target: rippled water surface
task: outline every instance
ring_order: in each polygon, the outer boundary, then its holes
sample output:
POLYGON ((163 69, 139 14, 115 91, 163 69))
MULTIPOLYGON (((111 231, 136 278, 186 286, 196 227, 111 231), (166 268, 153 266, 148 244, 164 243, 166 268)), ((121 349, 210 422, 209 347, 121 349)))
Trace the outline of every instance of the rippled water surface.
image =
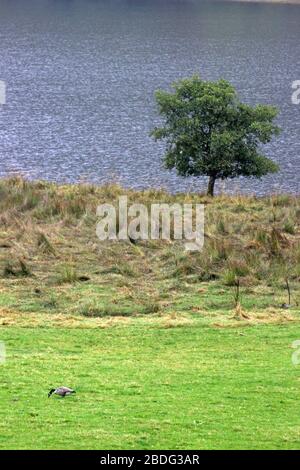
POLYGON ((197 0, 0 0, 0 79, 7 82, 7 105, 0 107, 0 174, 23 172, 33 178, 43 178, 59 181, 77 181, 84 178, 98 182, 116 179, 127 186, 136 187, 163 186, 173 191, 204 188, 205 180, 187 180, 163 169, 161 165, 163 145, 150 140, 149 131, 158 121, 153 96, 156 88, 165 88, 174 80, 198 72, 206 79, 226 78, 235 84, 243 98, 249 103, 264 102, 278 105, 281 111, 279 120, 284 132, 267 149, 267 153, 282 165, 280 175, 265 178, 260 182, 248 180, 226 182, 225 189, 263 193, 281 190, 299 192, 300 158, 299 130, 300 126, 300 107, 291 104, 292 82, 300 79, 300 6, 240 3, 206 2, 197 0))

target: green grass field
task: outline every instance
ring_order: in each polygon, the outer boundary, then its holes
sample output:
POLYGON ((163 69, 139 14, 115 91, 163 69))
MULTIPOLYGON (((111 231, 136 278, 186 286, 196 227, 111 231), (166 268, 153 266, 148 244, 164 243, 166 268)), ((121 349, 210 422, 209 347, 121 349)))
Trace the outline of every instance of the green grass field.
POLYGON ((218 329, 196 324, 174 328, 151 327, 138 322, 134 325, 101 329, 29 328, 5 327, 1 329, 1 340, 5 341, 7 349, 7 362, 0 366, 0 437, 0 449, 221 449, 297 449, 300 445, 300 425, 298 413, 300 374, 300 366, 294 366, 291 361, 292 349, 290 344, 300 336, 299 325, 264 326, 218 329), (47 398, 48 388, 63 384, 75 387, 78 394, 63 399, 58 397, 47 398))
POLYGON ((176 195, 154 190, 135 192, 113 185, 101 187, 85 184, 61 186, 44 182, 31 182, 18 177, 0 180, 0 340, 6 344, 7 360, 0 368, 0 449, 13 449, 295 449, 300 448, 300 422, 298 414, 300 367, 292 364, 292 342, 300 338, 300 196, 278 195, 264 198, 221 195, 213 199, 198 194, 176 195), (180 241, 173 240, 100 242, 96 235, 96 206, 105 201, 117 203, 118 197, 125 193, 131 202, 185 202, 205 204, 205 245, 203 251, 186 253, 180 241), (50 388, 62 385, 76 388, 77 394, 68 398, 46 397, 50 388))

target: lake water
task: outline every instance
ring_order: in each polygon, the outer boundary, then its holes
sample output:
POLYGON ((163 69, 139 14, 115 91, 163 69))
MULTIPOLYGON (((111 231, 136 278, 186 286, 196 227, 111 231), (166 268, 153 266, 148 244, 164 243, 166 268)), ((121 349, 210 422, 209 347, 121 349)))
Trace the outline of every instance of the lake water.
POLYGON ((21 172, 33 178, 73 182, 84 178, 98 183, 116 179, 126 186, 138 188, 151 187, 165 187, 172 191, 195 189, 203 190, 206 179, 197 180, 180 178, 162 168, 163 144, 154 142, 149 136, 150 129, 158 122, 153 95, 156 88, 167 88, 171 81, 196 73, 207 79, 227 78, 236 86, 242 98, 249 103, 277 104, 281 111, 279 120, 284 132, 265 151, 282 165, 279 175, 264 178, 261 182, 240 179, 217 185, 219 189, 264 193, 278 191, 300 192, 300 140, 300 106, 291 104, 292 82, 300 79, 300 6, 218 2, 194 0, 0 0, 0 77, 7 85, 7 105, 0 107, 0 175, 21 172))

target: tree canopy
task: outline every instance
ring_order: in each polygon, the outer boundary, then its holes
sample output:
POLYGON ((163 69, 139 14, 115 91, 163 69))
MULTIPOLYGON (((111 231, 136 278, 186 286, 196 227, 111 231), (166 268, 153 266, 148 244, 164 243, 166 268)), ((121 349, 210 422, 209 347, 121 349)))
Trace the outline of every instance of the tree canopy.
POLYGON ((209 176, 208 194, 213 195, 216 180, 242 176, 259 178, 269 173, 274 173, 278 171, 278 165, 261 153, 262 144, 270 142, 273 136, 279 134, 280 130, 275 122, 278 112, 277 107, 265 105, 250 106, 241 102, 234 87, 228 82, 224 80, 212 82, 202 80, 198 75, 174 83, 172 93, 160 90, 155 93, 159 111, 164 121, 162 127, 156 127, 151 133, 156 140, 162 139, 166 140, 166 152, 164 160, 167 169, 176 169, 178 174, 182 176, 209 176))

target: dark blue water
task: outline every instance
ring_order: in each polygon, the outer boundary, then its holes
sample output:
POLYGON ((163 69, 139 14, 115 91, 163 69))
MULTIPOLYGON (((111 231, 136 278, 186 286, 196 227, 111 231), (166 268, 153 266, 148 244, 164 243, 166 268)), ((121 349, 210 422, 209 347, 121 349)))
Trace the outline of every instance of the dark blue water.
POLYGON ((161 167, 163 145, 150 140, 149 131, 158 122, 153 95, 156 88, 167 88, 171 81, 196 73, 207 79, 227 78, 235 84, 244 100, 250 103, 268 103, 278 105, 281 111, 279 120, 283 130, 282 135, 266 148, 266 153, 282 165, 279 175, 264 178, 261 182, 249 180, 237 180, 226 182, 225 189, 262 193, 280 191, 299 192, 300 156, 299 130, 300 126, 300 107, 291 104, 292 82, 300 79, 300 6, 193 1, 187 0, 0 0, 0 79, 7 82, 7 105, 0 108, 0 175, 19 171, 33 178, 43 178, 60 181, 77 181, 83 178, 98 182, 115 179, 125 185, 137 188, 155 186, 163 186, 173 191, 204 188, 205 180, 182 179, 161 167))

